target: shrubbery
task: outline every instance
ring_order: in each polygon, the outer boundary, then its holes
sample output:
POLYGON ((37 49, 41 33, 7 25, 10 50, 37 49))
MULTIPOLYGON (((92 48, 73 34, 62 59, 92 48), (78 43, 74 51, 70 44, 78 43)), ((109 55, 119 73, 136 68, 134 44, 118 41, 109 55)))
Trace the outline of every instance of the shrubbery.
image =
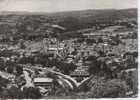
POLYGON ((90 90, 86 95, 90 98, 108 98, 112 97, 110 98, 121 97, 126 97, 126 92, 128 88, 128 87, 124 81, 118 79, 106 80, 105 79, 100 77, 101 78, 97 78, 93 80, 95 81, 91 82, 88 83, 91 89, 90 90))
POLYGON ((15 86, 11 86, 10 88, 6 89, 1 92, 1 98, 10 99, 8 98, 13 99, 24 99, 24 98, 28 99, 28 98, 32 99, 36 99, 41 98, 41 94, 38 88, 30 87, 26 87, 22 90, 19 88, 15 86))

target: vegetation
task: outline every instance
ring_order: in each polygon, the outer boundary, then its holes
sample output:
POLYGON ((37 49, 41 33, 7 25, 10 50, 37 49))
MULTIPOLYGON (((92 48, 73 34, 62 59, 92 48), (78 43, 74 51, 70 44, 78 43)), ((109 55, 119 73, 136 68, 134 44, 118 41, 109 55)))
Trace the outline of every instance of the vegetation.
POLYGON ((98 77, 96 81, 94 80, 93 86, 91 88, 90 92, 88 92, 89 99, 90 98, 101 98, 99 97, 108 98, 112 98, 121 97, 125 97, 126 95, 127 87, 126 83, 122 81, 117 79, 109 80, 105 80, 101 78, 98 79, 98 77))
MULTIPOLYGON (((137 16, 137 10, 135 9, 126 9, 124 10, 88 10, 84 11, 68 12, 63 12, 59 14, 57 13, 49 14, 45 15, 43 14, 35 15, 33 14, 31 15, 27 13, 21 14, 8 14, 6 15, 7 17, 0 15, 0 17, 3 21, 4 18, 5 24, 0 25, 0 34, 11 36, 15 35, 14 36, 14 38, 23 39, 31 39, 32 36, 36 38, 42 38, 49 34, 47 30, 49 30, 53 32, 55 31, 59 33, 58 29, 57 31, 51 27, 51 24, 57 24, 62 26, 66 28, 66 29, 64 32, 62 31, 59 37, 63 38, 63 39, 80 36, 80 33, 78 32, 74 32, 80 29, 92 28, 93 26, 97 27, 94 29, 101 29, 108 26, 115 25, 117 20, 121 20, 125 18, 136 18, 137 16), (12 21, 12 22, 17 24, 13 25, 8 25, 7 19, 12 21), (41 33, 39 34, 36 33, 41 33), (105 27, 104 25, 105 23, 105 27)), ((134 20, 134 24, 137 24, 137 20, 136 23, 134 20)), ((126 24, 125 24, 123 25, 128 25, 126 24)))
POLYGON ((0 50, 0 98, 7 99, 9 98, 14 99, 31 99, 38 99, 45 95, 50 96, 62 97, 71 98, 105 98, 128 97, 134 95, 138 93, 138 81, 138 75, 137 68, 138 64, 137 57, 138 59, 137 48, 137 20, 136 18, 137 14, 136 9, 129 9, 125 10, 91 10, 71 12, 67 12, 47 14, 36 14, 38 15, 30 14, 14 14, 0 15, 0 43, 1 41, 0 50), (35 77, 52 78, 51 89, 47 89, 42 86, 37 88, 33 82, 35 77), (49 48, 55 48, 56 52, 49 52, 49 48), (90 34, 94 35, 94 38, 85 35, 90 34), (76 75, 71 75, 72 72, 76 72, 76 75), (83 80, 81 81, 76 81, 76 79, 83 80), (125 32, 122 37, 122 32, 125 32), (45 39, 47 42, 43 43, 45 39), (60 50, 58 50, 59 46, 60 44, 60 50), (115 28, 116 26, 121 28, 115 28), (39 46, 43 44, 43 47, 39 46))

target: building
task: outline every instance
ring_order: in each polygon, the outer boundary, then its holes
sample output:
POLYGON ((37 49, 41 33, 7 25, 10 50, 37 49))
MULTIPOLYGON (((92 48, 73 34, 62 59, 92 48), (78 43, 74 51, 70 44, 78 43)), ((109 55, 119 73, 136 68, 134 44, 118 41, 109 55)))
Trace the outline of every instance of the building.
POLYGON ((78 82, 80 82, 86 78, 90 76, 88 72, 83 70, 77 70, 73 72, 69 75, 72 77, 78 82))
POLYGON ((47 89, 50 89, 52 86, 53 79, 44 77, 36 77, 36 79, 35 77, 33 81, 35 86, 39 87, 43 87, 47 89))
POLYGON ((47 38, 49 39, 44 39, 43 42, 43 49, 46 54, 51 55, 53 55, 50 57, 55 57, 60 54, 60 51, 61 53, 64 49, 64 44, 59 42, 59 40, 58 42, 56 38, 50 38, 52 39, 47 38))

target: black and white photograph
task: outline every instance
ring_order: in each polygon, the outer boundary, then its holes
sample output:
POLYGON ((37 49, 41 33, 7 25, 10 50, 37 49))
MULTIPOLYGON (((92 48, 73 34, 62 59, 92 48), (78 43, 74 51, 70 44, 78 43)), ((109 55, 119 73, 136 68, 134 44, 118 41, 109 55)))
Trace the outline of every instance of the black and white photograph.
POLYGON ((123 98, 129 98, 138 99, 138 9, 137 0, 0 0, 0 99, 4 100, 9 99, 75 99, 80 99, 123 98))

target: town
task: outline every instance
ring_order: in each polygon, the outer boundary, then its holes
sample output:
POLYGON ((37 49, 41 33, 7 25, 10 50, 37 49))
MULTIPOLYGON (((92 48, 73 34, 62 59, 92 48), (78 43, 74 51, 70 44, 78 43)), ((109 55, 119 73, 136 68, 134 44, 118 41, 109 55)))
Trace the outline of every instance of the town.
MULTIPOLYGON (((138 89, 138 52, 137 19, 135 16, 129 17, 125 17, 118 19, 116 18, 112 19, 103 17, 104 19, 101 18, 93 20, 93 23, 85 22, 83 20, 83 26, 81 21, 80 25, 77 24, 77 20, 72 17, 64 17, 52 15, 48 15, 47 17, 43 15, 28 15, 4 14, 0 16, 0 80, 0 98, 31 98, 35 99, 42 98, 87 98, 130 97, 137 97, 138 89)), ((123 11, 127 13, 127 10, 123 11)), ((132 11, 136 9, 132 9, 132 11)))

